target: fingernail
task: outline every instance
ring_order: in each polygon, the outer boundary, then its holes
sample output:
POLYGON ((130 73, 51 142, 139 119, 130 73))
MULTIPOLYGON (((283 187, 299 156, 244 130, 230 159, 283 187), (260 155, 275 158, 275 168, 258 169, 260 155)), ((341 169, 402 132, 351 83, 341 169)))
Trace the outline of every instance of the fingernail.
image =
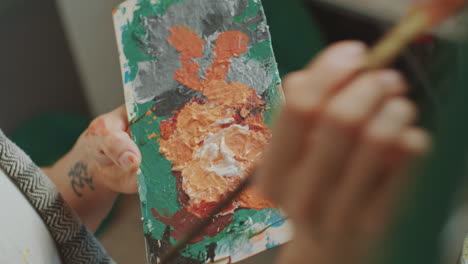
POLYGON ((401 74, 396 71, 388 70, 390 71, 385 71, 380 74, 379 77, 380 81, 386 86, 390 87, 394 86, 402 81, 402 77, 401 74))
POLYGON ((386 93, 391 95, 402 94, 407 90, 407 87, 403 77, 399 72, 392 70, 388 70, 379 74, 379 80, 381 84, 385 90, 386 93))
POLYGON ((352 56, 356 56, 361 55, 365 53, 367 49, 366 45, 360 42, 350 42, 345 45, 341 46, 339 50, 337 50, 336 54, 335 52, 336 56, 344 57, 343 56, 347 57, 352 56))
POLYGON ((343 44, 330 52, 328 59, 330 64, 331 62, 334 67, 348 69, 353 69, 360 65, 363 61, 365 57, 364 55, 367 51, 367 47, 363 43, 359 42, 351 42, 346 44, 343 44))
POLYGON ((122 168, 127 169, 132 167, 136 160, 136 156, 131 152, 125 152, 125 153, 121 155, 119 159, 119 163, 122 168))

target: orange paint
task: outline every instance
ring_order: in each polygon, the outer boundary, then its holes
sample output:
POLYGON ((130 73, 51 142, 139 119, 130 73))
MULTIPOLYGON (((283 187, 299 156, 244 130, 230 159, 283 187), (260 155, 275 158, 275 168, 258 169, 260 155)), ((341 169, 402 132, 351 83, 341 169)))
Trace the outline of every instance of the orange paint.
POLYGON ((170 30, 171 34, 168 39, 168 40, 177 50, 181 55, 181 59, 184 61, 190 60, 194 58, 198 58, 203 56, 203 49, 205 41, 198 37, 197 33, 182 25, 174 25, 170 30))
POLYGON ((200 70, 200 66, 197 62, 193 62, 185 61, 187 62, 182 62, 183 69, 177 70, 174 73, 174 79, 178 81, 182 84, 193 89, 194 90, 200 90, 202 86, 202 84, 200 80, 197 75, 198 71, 200 70))
POLYGON ((157 134, 153 132, 151 135, 148 135, 148 139, 150 140, 159 136, 157 134))
POLYGON ((164 140, 168 140, 174 132, 176 128, 176 119, 171 119, 162 121, 160 125, 161 135, 164 140))
POLYGON ((264 198, 262 194, 257 190, 253 188, 250 188, 245 191, 240 195, 239 200, 239 207, 252 209, 259 210, 266 208, 274 208, 275 204, 268 200, 264 198))
POLYGON ((218 104, 228 107, 242 106, 250 102, 252 99, 254 104, 258 104, 257 100, 261 101, 259 97, 257 96, 256 91, 246 85, 237 82, 231 83, 227 83, 223 80, 211 80, 206 82, 203 88, 203 94, 209 101, 218 103, 218 104))
MULTIPOLYGON (((171 162, 173 171, 180 173, 183 180, 182 188, 189 198, 187 210, 199 217, 204 217, 207 206, 215 203, 221 199, 230 191, 234 190, 241 181, 261 157, 265 147, 271 139, 271 132, 268 126, 264 124, 263 112, 265 108, 265 103, 253 88, 238 82, 226 82, 225 80, 231 66, 231 59, 240 56, 248 51, 248 36, 238 31, 230 31, 221 33, 215 43, 213 63, 206 71, 205 78, 199 78, 200 65, 193 59, 202 57, 205 42, 193 31, 182 25, 176 25, 171 28, 168 40, 180 54, 182 68, 173 73, 175 80, 190 88, 201 92, 205 97, 207 101, 193 100, 176 112, 174 117, 161 122, 160 152, 171 162)), ((254 190, 250 188, 241 195, 238 202, 232 205, 234 209, 240 207, 245 208, 260 209, 273 206, 271 202, 265 199, 254 190)))
POLYGON ((226 77, 230 67, 231 63, 230 59, 234 57, 239 57, 248 50, 247 44, 249 39, 246 35, 241 32, 237 31, 228 31, 221 34, 216 41, 216 46, 214 50, 216 54, 213 60, 213 64, 211 68, 207 69, 207 80, 224 80, 226 77))
POLYGON ((186 166, 186 163, 190 160, 195 149, 199 148, 199 145, 203 143, 203 139, 207 134, 215 132, 222 128, 221 124, 216 126, 212 126, 217 122, 231 118, 232 118, 232 114, 227 111, 225 107, 217 105, 213 106, 201 105, 195 102, 191 102, 178 112, 176 121, 168 120, 161 123, 161 131, 163 138, 160 145, 160 152, 165 155, 168 160, 172 161, 175 168, 186 166))
POLYGON ((182 69, 175 71, 174 75, 175 79, 184 85, 198 91, 201 86, 201 82, 197 75, 197 74, 200 69, 200 65, 192 59, 199 58, 203 56, 203 50, 205 41, 198 37, 197 33, 182 25, 175 25, 169 30, 171 34, 168 38, 168 40, 176 49, 180 54, 180 58, 182 66, 182 69))

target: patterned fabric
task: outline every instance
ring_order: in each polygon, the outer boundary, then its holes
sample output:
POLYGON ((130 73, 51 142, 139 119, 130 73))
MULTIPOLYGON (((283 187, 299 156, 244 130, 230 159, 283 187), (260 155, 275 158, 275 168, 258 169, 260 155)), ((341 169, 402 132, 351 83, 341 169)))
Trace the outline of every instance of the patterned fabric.
POLYGON ((64 264, 99 264, 116 263, 108 255, 106 251, 93 235, 80 221, 76 215, 65 202, 54 185, 31 160, 27 155, 14 144, 8 140, 0 129, 0 167, 8 175, 37 211, 47 226, 56 244, 64 264))

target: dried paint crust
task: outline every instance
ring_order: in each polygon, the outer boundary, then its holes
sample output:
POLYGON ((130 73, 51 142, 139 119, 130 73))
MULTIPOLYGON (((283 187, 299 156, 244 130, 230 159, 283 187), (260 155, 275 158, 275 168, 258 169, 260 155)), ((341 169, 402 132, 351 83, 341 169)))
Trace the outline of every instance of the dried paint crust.
MULTIPOLYGON (((132 134, 143 155, 143 159, 139 181, 145 232, 150 250, 149 255, 152 263, 194 223, 206 215, 226 193, 234 189, 261 157, 264 150, 271 138, 271 120, 283 101, 278 73, 262 8, 259 0, 157 0, 129 0, 114 11, 128 109, 130 114, 132 134)), ((253 189, 248 189, 226 211, 219 215, 203 235, 195 239, 179 256, 179 263, 202 263, 212 260, 228 258, 235 262, 288 241, 290 237, 290 228, 280 211, 253 189)))

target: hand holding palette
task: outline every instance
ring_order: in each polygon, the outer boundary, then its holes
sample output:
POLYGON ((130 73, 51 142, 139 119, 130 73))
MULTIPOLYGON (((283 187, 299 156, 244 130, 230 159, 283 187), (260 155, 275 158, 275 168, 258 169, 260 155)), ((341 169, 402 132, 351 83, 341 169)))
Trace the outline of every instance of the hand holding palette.
MULTIPOLYGON (((115 9, 114 18, 119 48, 126 100, 133 138, 139 147, 143 157, 139 180, 144 227, 150 263, 155 263, 193 226, 208 215, 217 204, 238 186, 262 157, 262 153, 270 140, 272 121, 283 100, 277 68, 272 49, 270 36, 260 0, 128 0, 115 9)), ((230 263, 235 263, 288 241, 291 236, 291 227, 279 210, 253 188, 248 188, 222 212, 216 216, 211 225, 179 253, 176 263, 203 263, 225 259, 230 263)))

